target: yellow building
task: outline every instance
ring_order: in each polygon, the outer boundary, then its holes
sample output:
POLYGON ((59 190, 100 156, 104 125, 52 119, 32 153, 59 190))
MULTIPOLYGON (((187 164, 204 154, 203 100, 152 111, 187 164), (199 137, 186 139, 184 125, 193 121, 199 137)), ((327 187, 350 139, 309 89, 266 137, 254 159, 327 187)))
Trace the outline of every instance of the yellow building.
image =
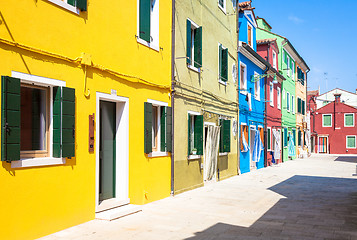
POLYGON ((99 211, 116 206, 130 204, 143 204, 170 196, 171 162, 170 158, 171 110, 170 88, 171 84, 171 30, 172 10, 171 1, 156 0, 152 4, 150 0, 123 1, 105 0, 43 0, 31 1, 0 1, 0 55, 1 95, 2 141, 0 179, 2 186, 0 191, 1 217, 0 239, 33 239, 94 219, 99 211))

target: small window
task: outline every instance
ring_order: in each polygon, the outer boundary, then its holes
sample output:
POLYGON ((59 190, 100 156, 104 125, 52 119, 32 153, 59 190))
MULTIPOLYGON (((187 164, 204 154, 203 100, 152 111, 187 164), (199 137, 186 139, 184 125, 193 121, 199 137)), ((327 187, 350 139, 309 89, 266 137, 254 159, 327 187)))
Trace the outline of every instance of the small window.
POLYGON ((332 115, 330 114, 325 114, 322 116, 323 124, 322 122, 323 126, 324 127, 332 127, 332 115))
POLYGON ((297 98, 297 111, 298 113, 302 113, 302 102, 300 98, 297 98))
POLYGON ((267 130, 267 149, 269 152, 272 148, 271 143, 271 128, 268 127, 267 130))
POLYGON ((286 94, 287 111, 290 112, 290 95, 288 91, 286 94))
POLYGON ((349 148, 355 149, 356 147, 356 136, 346 136, 346 142, 347 140, 346 147, 349 148))
POLYGON ((287 128, 284 128, 284 147, 287 147, 288 145, 288 132, 287 128))
POLYGON ((230 152, 231 131, 231 121, 229 120, 220 119, 220 137, 219 152, 221 153, 225 153, 230 152))
POLYGON ((354 113, 348 113, 344 114, 344 126, 347 127, 354 127, 354 113))
POLYGON ((270 84, 269 92, 270 90, 269 94, 270 92, 270 97, 269 102, 270 100, 270 106, 272 106, 273 108, 274 104, 274 85, 271 81, 270 84))
POLYGON ((87 11, 87 0, 47 0, 65 9, 74 13, 79 14, 79 11, 87 11))
POLYGON ((188 155, 203 155, 203 115, 200 115, 188 114, 188 155))
POLYGON ((299 129, 298 132, 298 146, 302 146, 302 137, 303 135, 301 131, 299 129))
POLYGON ((248 22, 248 34, 247 32, 248 40, 248 45, 252 47, 253 49, 253 28, 248 22))
POLYGON ((219 80, 225 83, 226 82, 228 81, 228 48, 223 47, 220 43, 219 45, 219 80))
POLYGON ((198 71, 202 66, 202 27, 200 27, 189 19, 188 18, 186 24, 187 29, 186 36, 187 34, 187 39, 186 44, 187 50, 186 54, 187 59, 187 63, 189 67, 195 67, 198 71))
POLYGON ((225 13, 226 11, 226 0, 218 0, 218 5, 225 13))
POLYGON ((277 88, 277 108, 280 109, 281 109, 281 90, 278 86, 277 88))
POLYGON ((273 51, 273 68, 277 69, 277 56, 274 50, 273 51))
MULTIPOLYGON (((242 63, 240 65, 240 90, 244 90, 243 91, 247 89, 247 72, 246 65, 242 63)), ((243 92, 241 91, 241 93, 245 93, 243 92)))
POLYGON ((144 40, 139 42, 144 44, 150 47, 152 47, 158 50, 159 42, 159 0, 139 0, 139 21, 138 32, 139 40, 144 40))
MULTIPOLYGON (((260 101, 260 83, 261 81, 259 80, 257 81, 255 81, 254 84, 254 96, 256 100, 260 101)), ((254 75, 255 77, 259 77, 259 74, 255 72, 254 75)))
POLYGON ((287 75, 290 76, 291 74, 290 73, 291 67, 290 62, 290 58, 287 54, 286 52, 286 56, 287 62, 286 61, 287 67, 287 75))
POLYGON ((295 101, 294 103, 295 99, 293 94, 291 97, 291 111, 294 115, 295 114, 295 110, 294 108, 295 106, 294 105, 295 101))

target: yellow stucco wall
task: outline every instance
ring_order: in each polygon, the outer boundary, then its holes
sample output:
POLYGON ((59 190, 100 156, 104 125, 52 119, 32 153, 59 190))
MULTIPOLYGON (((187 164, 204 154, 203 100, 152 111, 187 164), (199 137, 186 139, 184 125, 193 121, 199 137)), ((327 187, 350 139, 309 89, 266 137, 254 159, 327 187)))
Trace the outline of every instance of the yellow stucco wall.
MULTIPOLYGON (((305 81, 305 85, 303 85, 298 81, 296 81, 295 87, 296 85, 296 105, 295 103, 296 109, 296 128, 297 126, 296 135, 296 139, 298 139, 298 135, 298 131, 302 131, 300 130, 303 129, 304 115, 298 113, 297 109, 298 105, 298 101, 297 99, 300 98, 307 104, 306 102, 307 92, 307 88, 306 83, 305 81)), ((296 142, 297 154, 300 154, 301 150, 302 150, 300 146, 298 146, 298 140, 296 142)), ((301 66, 298 65, 300 64, 296 64, 297 67, 300 67, 300 69, 302 69, 301 66)), ((305 106, 305 111, 307 112, 306 106, 308 105, 305 106)), ((296 75, 296 80, 297 78, 297 73, 296 75)))
POLYGON ((91 55, 93 63, 112 70, 118 73, 133 76, 129 78, 117 76, 98 69, 87 68, 87 88, 91 91, 88 99, 83 95, 84 83, 84 67, 78 64, 15 47, 0 41, 0 75, 10 76, 12 71, 65 81, 67 86, 76 89, 76 157, 68 160, 65 165, 12 169, 10 163, 2 162, 0 169, 0 181, 2 185, 0 192, 1 218, 0 239, 34 239, 95 218, 96 154, 88 152, 88 115, 96 112, 96 92, 111 94, 111 89, 117 90, 117 95, 129 98, 129 201, 134 204, 143 204, 170 196, 170 176, 171 168, 170 153, 167 157, 148 158, 144 153, 144 103, 149 98, 170 104, 171 62, 171 1, 160 1, 160 52, 138 43, 135 36, 137 32, 137 1, 92 0, 88 2, 88 10, 77 15, 45 0, 31 1, 0 1, 0 40, 12 41, 74 59, 81 56, 82 51, 91 55), (158 85, 159 87, 146 85, 142 80, 158 85))

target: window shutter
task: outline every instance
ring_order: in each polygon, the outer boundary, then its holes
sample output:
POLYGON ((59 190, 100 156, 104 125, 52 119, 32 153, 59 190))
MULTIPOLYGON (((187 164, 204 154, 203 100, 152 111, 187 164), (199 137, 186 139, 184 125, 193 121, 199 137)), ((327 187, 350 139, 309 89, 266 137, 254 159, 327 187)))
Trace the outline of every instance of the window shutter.
POLYGON ((296 145, 296 130, 294 129, 292 130, 292 134, 294 145, 295 147, 296 145))
POLYGON ((224 49, 223 48, 222 55, 222 75, 223 81, 227 82, 228 78, 228 48, 224 49))
POLYGON ((166 111, 167 111, 166 107, 161 107, 160 110, 161 108, 160 116, 161 114, 160 121, 160 148, 161 152, 165 152, 166 150, 166 123, 167 115, 166 111))
POLYGON ((287 54, 285 50, 284 53, 284 61, 287 67, 288 63, 287 58, 287 54))
POLYGON ((301 100, 302 99, 298 98, 298 113, 302 113, 301 108, 301 100))
POLYGON ((243 151, 244 151, 243 138, 244 129, 244 125, 241 125, 240 132, 240 150, 243 151))
POLYGON ((194 60, 194 66, 198 68, 200 68, 202 65, 202 27, 198 27, 195 32, 194 45, 194 55, 195 53, 194 60))
POLYGON ((305 115, 306 114, 305 109, 305 101, 302 100, 301 102, 302 106, 302 114, 305 115))
POLYGON ((261 141, 262 141, 264 147, 264 128, 259 128, 261 141))
POLYGON ((298 145, 301 146, 301 131, 298 131, 298 145))
POLYGON ((285 148, 288 144, 288 137, 287 134, 288 136, 287 129, 287 128, 284 128, 284 146, 285 148))
POLYGON ((20 160, 20 140, 21 118, 20 110, 21 108, 21 94, 20 79, 4 76, 1 77, 2 85, 2 89, 1 91, 2 97, 1 132, 1 161, 7 161, 20 160))
POLYGON ((222 80, 222 73, 223 75, 222 68, 223 64, 222 63, 222 56, 223 58, 222 53, 222 45, 219 45, 219 76, 222 80))
POLYGON ((67 3, 72 6, 76 7, 76 0, 68 0, 67 3))
POLYGON ((267 149, 271 149, 271 129, 268 129, 267 134, 267 149))
POLYGON ((77 2, 76 6, 82 11, 87 11, 87 0, 76 0, 77 2))
POLYGON ((187 64, 191 65, 191 57, 192 59, 191 52, 192 47, 191 44, 191 24, 190 20, 187 19, 186 24, 187 22, 186 27, 186 56, 187 64))
POLYGON ((66 87, 62 87, 62 157, 74 157, 75 155, 75 89, 66 87))
POLYGON ((172 108, 170 107, 165 107, 166 111, 166 151, 168 152, 172 152, 172 108))
POLYGON ((225 129, 224 121, 223 119, 219 119, 220 133, 219 149, 219 152, 222 153, 224 152, 224 127, 225 129))
POLYGON ((231 124, 230 126, 231 121, 229 120, 224 120, 223 125, 224 123, 224 136, 223 134, 224 138, 224 152, 230 152, 230 140, 231 124))
POLYGON ((61 124, 62 120, 61 118, 62 112, 61 114, 62 105, 61 101, 62 95, 62 91, 61 87, 53 87, 53 157, 60 158, 61 156, 61 141, 62 131, 61 124))
POLYGON ((194 132, 194 145, 197 149, 197 155, 203 155, 203 115, 197 115, 196 117, 195 115, 194 132))
POLYGON ((353 120, 354 117, 353 114, 346 114, 345 117, 345 125, 348 126, 353 126, 354 125, 353 120))
POLYGON ((144 40, 148 42, 151 42, 150 32, 151 18, 150 13, 151 15, 151 0, 140 0, 139 13, 140 11, 139 20, 139 37, 144 40))
POLYGON ((144 151, 147 155, 148 154, 152 152, 152 104, 147 102, 145 102, 144 105, 144 151))
POLYGON ((186 155, 190 155, 191 153, 191 116, 192 115, 188 114, 188 154, 186 155))

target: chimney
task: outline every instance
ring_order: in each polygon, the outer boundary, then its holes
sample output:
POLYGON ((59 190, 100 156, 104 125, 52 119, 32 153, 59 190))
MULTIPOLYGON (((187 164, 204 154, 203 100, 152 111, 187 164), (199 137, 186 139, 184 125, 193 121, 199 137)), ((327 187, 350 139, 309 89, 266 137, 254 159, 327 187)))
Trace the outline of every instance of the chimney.
POLYGON ((338 93, 334 94, 335 98, 335 102, 338 103, 342 102, 341 101, 341 93, 338 93))
POLYGON ((357 87, 356 89, 356 95, 357 93, 357 87))

